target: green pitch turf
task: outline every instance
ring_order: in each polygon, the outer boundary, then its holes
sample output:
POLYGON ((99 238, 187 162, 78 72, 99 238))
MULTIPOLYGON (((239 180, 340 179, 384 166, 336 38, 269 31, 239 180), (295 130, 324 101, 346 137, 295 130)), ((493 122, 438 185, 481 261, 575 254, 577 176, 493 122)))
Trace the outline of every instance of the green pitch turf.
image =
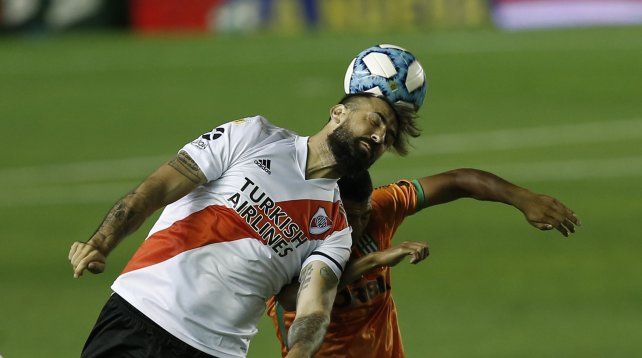
MULTIPOLYGON (((642 352, 642 270, 639 226, 642 209, 642 65, 642 28, 628 28, 502 33, 493 31, 369 36, 321 35, 298 37, 191 37, 151 38, 123 35, 88 35, 0 39, 0 126, 3 154, 0 160, 0 353, 4 357, 76 357, 109 293, 109 286, 144 237, 153 219, 126 241, 110 257, 106 274, 74 280, 66 257, 71 242, 88 238, 113 202, 185 143, 222 122, 258 113, 275 123, 311 135, 327 120, 329 107, 341 97, 344 71, 352 56, 367 46, 384 42, 399 44, 412 50, 423 63, 429 78, 428 98, 421 112, 424 136, 415 142, 415 151, 405 159, 387 155, 371 169, 377 185, 403 177, 417 177, 460 166, 486 169, 533 190, 555 196, 579 213, 584 225, 571 240, 553 232, 539 232, 527 225, 520 214, 508 206, 464 200, 447 206, 432 208, 406 220, 396 240, 429 240, 432 256, 418 267, 404 263, 393 270, 393 292, 398 308, 406 353, 411 357, 633 357, 642 352)), ((265 318, 250 348, 249 357, 278 356, 272 326, 265 318)))

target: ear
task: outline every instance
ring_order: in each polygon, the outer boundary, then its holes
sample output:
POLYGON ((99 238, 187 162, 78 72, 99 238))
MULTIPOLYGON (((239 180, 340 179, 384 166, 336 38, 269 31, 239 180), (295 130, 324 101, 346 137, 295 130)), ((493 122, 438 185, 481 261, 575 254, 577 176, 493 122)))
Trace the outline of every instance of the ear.
POLYGON ((330 117, 331 121, 335 123, 336 124, 340 124, 344 118, 344 114, 348 111, 345 105, 341 104, 337 104, 331 108, 330 117))

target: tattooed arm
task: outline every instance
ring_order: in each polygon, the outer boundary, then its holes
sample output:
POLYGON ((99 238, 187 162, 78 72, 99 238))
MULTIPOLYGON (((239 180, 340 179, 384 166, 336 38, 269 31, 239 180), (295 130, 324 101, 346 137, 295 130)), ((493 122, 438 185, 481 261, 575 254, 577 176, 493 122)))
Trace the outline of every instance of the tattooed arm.
POLYGON ((288 344, 290 348, 287 357, 291 358, 298 357, 311 357, 320 347, 326 332, 327 327, 330 321, 330 314, 334 301, 339 280, 332 270, 325 263, 318 261, 312 261, 302 270, 300 284, 297 299, 296 317, 288 333, 288 344))
POLYGON ((200 185, 206 182, 206 178, 191 157, 182 150, 177 156, 160 167, 131 192, 117 202, 110 210, 97 230, 87 242, 75 242, 71 247, 68 257, 73 268, 75 278, 80 277, 86 269, 94 274, 104 272, 106 257, 119 243, 122 239, 139 228, 144 221, 156 210, 181 198, 200 185))

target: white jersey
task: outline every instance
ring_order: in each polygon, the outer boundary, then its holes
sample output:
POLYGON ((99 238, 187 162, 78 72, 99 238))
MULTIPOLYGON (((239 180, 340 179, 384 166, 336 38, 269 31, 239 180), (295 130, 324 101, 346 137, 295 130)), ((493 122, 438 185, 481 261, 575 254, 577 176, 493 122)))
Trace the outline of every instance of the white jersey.
POLYGON ((114 283, 112 289, 153 321, 184 342, 202 351, 220 357, 245 357, 251 339, 257 332, 257 324, 265 309, 265 301, 298 276, 302 267, 313 261, 321 261, 327 264, 339 278, 350 254, 351 239, 336 180, 330 179, 305 179, 308 138, 270 124, 266 119, 258 116, 224 124, 181 148, 191 156, 209 181, 175 203, 167 206, 143 243, 114 283))

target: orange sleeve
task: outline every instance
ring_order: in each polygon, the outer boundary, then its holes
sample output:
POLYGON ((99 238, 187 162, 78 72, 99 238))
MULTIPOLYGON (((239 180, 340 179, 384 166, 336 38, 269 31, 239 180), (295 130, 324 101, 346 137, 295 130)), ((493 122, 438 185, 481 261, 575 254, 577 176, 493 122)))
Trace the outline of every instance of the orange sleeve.
POLYGON ((400 180, 398 182, 377 188, 372 195, 372 205, 377 206, 380 212, 384 214, 387 218, 394 218, 395 227, 399 225, 408 216, 414 214, 421 205, 423 199, 420 195, 415 184, 407 180, 400 180))

